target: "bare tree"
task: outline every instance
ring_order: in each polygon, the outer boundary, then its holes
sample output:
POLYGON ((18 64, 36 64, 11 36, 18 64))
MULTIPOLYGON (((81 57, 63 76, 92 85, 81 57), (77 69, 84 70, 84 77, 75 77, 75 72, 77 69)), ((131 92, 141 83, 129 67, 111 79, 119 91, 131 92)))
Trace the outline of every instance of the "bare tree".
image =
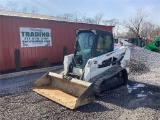
POLYGON ((119 20, 117 19, 111 19, 109 20, 104 20, 103 23, 105 25, 113 26, 117 26, 119 24, 119 20))
POLYGON ((100 23, 102 20, 104 16, 104 14, 102 13, 97 13, 94 17, 94 23, 96 24, 100 24, 100 23))
POLYGON ((85 13, 82 17, 82 22, 92 24, 100 24, 102 21, 102 19, 104 15, 101 13, 97 13, 93 18, 91 17, 86 17, 85 13))
POLYGON ((78 12, 73 12, 75 13, 66 13, 56 16, 73 22, 80 22, 94 24, 100 24, 101 20, 102 22, 103 14, 101 13, 97 13, 93 18, 89 17, 86 17, 86 14, 83 14, 83 15, 78 12))
POLYGON ((30 10, 32 14, 37 14, 38 12, 38 11, 37 7, 33 6, 33 8, 32 6, 30 10))
POLYGON ((148 37, 153 38, 155 29, 155 25, 150 22, 144 22, 142 25, 141 35, 145 37, 148 37))
POLYGON ((12 2, 13 1, 8 1, 8 3, 6 5, 6 10, 14 12, 17 12, 18 10, 18 3, 12 2))
POLYGON ((28 13, 29 11, 28 7, 26 6, 25 5, 22 9, 23 14, 24 13, 28 13))
POLYGON ((81 16, 82 16, 79 12, 76 12, 72 13, 66 13, 56 16, 73 22, 82 22, 82 20, 81 16))
POLYGON ((135 34, 135 32, 134 34, 130 28, 126 33, 125 33, 127 38, 133 38, 137 37, 135 34))
MULTIPOLYGON (((53 17, 55 17, 56 15, 53 13, 52 13, 48 16, 53 17)), ((57 17, 58 17, 59 16, 57 16, 57 17)))
POLYGON ((78 12, 74 12, 72 15, 73 18, 71 19, 75 22, 82 22, 82 16, 81 18, 82 15, 78 12))
POLYGON ((144 21, 145 21, 146 15, 143 11, 138 10, 136 13, 136 15, 128 19, 128 21, 124 21, 122 24, 137 36, 141 35, 140 34, 141 28, 144 21))
POLYGON ((61 15, 56 16, 67 20, 68 20, 72 21, 73 17, 74 16, 70 13, 65 13, 61 15))
POLYGON ((154 31, 154 39, 156 37, 160 37, 160 26, 157 26, 154 31))
POLYGON ((86 17, 86 14, 84 13, 81 18, 81 22, 85 23, 94 24, 94 19, 89 17, 86 17))
POLYGON ((113 32, 115 37, 118 36, 119 32, 118 33, 119 27, 119 20, 117 19, 110 19, 108 20, 104 20, 101 22, 105 25, 110 26, 115 26, 113 30, 115 31, 113 32))
POLYGON ((84 24, 85 23, 94 24, 95 22, 96 21, 92 18, 85 18, 84 24))
POLYGON ((6 5, 5 6, 1 5, 0 6, 0 10, 3 11, 7 11, 18 12, 29 13, 29 12, 33 14, 37 14, 38 13, 38 9, 35 7, 34 6, 29 9, 27 6, 23 6, 22 8, 19 8, 18 3, 12 1, 8 1, 6 5))

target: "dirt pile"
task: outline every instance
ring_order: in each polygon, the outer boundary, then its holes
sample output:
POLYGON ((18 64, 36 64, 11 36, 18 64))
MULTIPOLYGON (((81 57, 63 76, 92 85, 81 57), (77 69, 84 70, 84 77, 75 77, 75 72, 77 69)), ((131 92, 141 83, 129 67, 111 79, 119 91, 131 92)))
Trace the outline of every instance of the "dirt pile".
POLYGON ((130 79, 132 80, 141 82, 150 84, 155 85, 160 85, 160 73, 159 75, 160 71, 160 54, 153 52, 150 51, 143 48, 137 47, 135 46, 130 48, 131 50, 131 59, 130 72, 131 72, 129 76, 130 79))
POLYGON ((134 47, 129 48, 131 49, 131 72, 139 72, 144 71, 142 72, 154 71, 158 69, 160 72, 160 54, 158 53, 157 53, 147 50, 146 49, 134 46, 134 47))

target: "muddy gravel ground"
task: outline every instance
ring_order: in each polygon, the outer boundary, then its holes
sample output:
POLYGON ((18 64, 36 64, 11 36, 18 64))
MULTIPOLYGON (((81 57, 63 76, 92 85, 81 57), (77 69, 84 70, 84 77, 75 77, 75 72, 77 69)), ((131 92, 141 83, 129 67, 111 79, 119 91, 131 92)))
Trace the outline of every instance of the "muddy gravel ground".
MULTIPOLYGON (((50 100, 39 95, 31 90, 34 81, 45 73, 42 73, 14 78, 0 80, 0 120, 21 120, 25 119, 34 120, 40 119, 63 120, 80 120, 78 119, 87 120, 101 120, 105 119, 110 120, 110 119, 115 120, 160 120, 160 70, 157 68, 160 66, 160 62, 158 63, 159 58, 160 60, 160 55, 155 53, 150 52, 137 47, 132 47, 131 49, 132 53, 131 67, 131 72, 129 76, 129 82, 127 86, 128 87, 124 87, 110 91, 104 93, 104 96, 96 98, 95 102, 89 104, 81 107, 75 110, 71 110, 64 107, 50 100), (152 59, 147 57, 152 55, 152 59)), ((63 69, 59 69, 55 72, 59 73, 63 69)))

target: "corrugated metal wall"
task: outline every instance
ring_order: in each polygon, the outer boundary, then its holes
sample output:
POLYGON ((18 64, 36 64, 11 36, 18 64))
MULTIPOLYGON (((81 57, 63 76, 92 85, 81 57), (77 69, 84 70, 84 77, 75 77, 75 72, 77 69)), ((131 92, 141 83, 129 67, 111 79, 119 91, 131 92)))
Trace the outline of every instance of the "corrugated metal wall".
POLYGON ((26 67, 35 65, 36 61, 41 58, 48 58, 52 63, 61 62, 63 61, 63 46, 67 46, 68 50, 68 54, 73 53, 73 48, 75 40, 75 30, 78 29, 99 29, 106 30, 112 32, 112 27, 96 25, 85 24, 64 22, 37 19, 29 18, 14 17, 8 16, 0 16, 0 71, 8 70, 11 69, 15 69, 14 56, 14 51, 17 47, 18 48, 20 49, 21 57, 21 67, 26 67), (43 28, 47 28, 51 29, 52 36, 52 46, 34 47, 29 47, 21 48, 20 43, 20 34, 19 27, 28 27, 43 28))

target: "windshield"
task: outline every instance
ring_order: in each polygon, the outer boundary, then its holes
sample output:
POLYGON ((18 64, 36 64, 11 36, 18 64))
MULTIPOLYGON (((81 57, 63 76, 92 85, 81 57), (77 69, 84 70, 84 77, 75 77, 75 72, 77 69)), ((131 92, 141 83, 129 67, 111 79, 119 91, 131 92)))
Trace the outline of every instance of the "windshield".
POLYGON ((83 68, 87 62, 90 57, 91 57, 92 53, 91 53, 92 51, 93 43, 95 39, 95 35, 92 33, 80 33, 77 38, 75 51, 75 58, 76 66, 79 67, 83 68))

